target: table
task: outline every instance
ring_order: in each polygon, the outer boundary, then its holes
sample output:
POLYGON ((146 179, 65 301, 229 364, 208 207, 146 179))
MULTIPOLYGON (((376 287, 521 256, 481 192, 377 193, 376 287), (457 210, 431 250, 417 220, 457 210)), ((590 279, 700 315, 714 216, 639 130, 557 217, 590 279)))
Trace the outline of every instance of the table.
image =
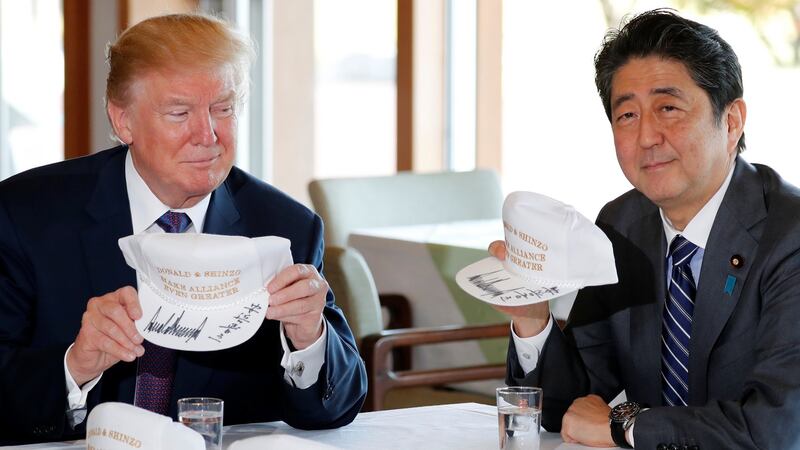
MULTIPOLYGON (((498 428, 496 408, 492 406, 470 403, 379 411, 359 414, 351 424, 341 428, 332 430, 305 431, 292 428, 281 422, 226 426, 223 438, 223 449, 228 450, 248 450, 258 448, 290 448, 294 450, 329 450, 333 449, 364 450, 384 449, 390 450, 448 449, 471 450, 498 449, 498 428)), ((579 445, 563 443, 559 434, 543 432, 541 442, 541 450, 578 450, 591 448, 579 445)), ((15 447, 21 449, 52 449, 73 450, 86 449, 83 441, 61 443, 33 444, 15 447)))
MULTIPOLYGON (((348 244, 361 252, 372 272, 379 294, 400 294, 409 299, 412 311, 412 323, 414 327, 472 324, 485 324, 507 322, 507 317, 462 291, 455 282, 455 274, 465 266, 488 256, 487 247, 490 242, 504 239, 501 219, 494 219, 396 227, 386 227, 356 230, 349 236, 348 244)), ((411 363, 416 370, 504 362, 508 343, 506 338, 415 347, 411 363)), ((575 296, 575 293, 550 303, 556 318, 566 318, 575 296)), ((464 384, 465 389, 493 396, 497 383, 490 382, 464 384)))

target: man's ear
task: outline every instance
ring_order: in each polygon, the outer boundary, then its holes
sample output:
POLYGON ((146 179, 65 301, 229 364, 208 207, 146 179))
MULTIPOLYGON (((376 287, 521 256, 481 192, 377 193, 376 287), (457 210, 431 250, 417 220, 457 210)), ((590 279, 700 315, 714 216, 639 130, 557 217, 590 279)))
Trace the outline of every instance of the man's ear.
POLYGON ((728 146, 728 151, 735 151, 740 138, 742 136, 747 114, 745 101, 741 98, 737 98, 727 107, 726 122, 728 146))
POLYGON ((130 115, 127 109, 116 104, 111 101, 107 101, 107 113, 111 122, 114 132, 121 141, 129 145, 133 143, 133 135, 131 131, 130 115))

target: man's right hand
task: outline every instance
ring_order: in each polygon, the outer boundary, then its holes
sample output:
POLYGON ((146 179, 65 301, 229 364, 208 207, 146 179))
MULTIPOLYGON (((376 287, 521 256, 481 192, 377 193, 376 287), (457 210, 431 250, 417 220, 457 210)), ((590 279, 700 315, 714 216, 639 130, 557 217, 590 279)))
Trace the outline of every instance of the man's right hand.
POLYGON ((143 316, 136 290, 129 285, 108 294, 90 299, 87 304, 87 308, 82 317, 81 327, 73 345, 66 357, 67 367, 75 382, 80 386, 93 379, 121 360, 131 362, 144 353, 143 338, 136 329, 134 321, 143 316))
MULTIPOLYGON (((494 308, 503 313, 511 316, 515 334, 523 338, 534 336, 542 332, 550 319, 549 302, 541 302, 530 305, 518 306, 503 306, 493 305, 494 308)), ((501 260, 505 260, 506 254, 505 241, 499 240, 491 243, 488 250, 491 255, 501 260)))

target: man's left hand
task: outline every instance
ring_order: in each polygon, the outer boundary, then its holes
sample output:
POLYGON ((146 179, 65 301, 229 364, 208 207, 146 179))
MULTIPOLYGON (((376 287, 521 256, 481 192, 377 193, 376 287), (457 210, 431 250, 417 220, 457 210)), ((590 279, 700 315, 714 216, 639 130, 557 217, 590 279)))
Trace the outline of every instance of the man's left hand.
POLYGON ((328 290, 328 284, 313 265, 295 264, 284 269, 267 285, 267 289, 270 294, 269 305, 266 315, 268 319, 282 321, 287 338, 291 340, 293 346, 298 350, 304 349, 312 344, 321 336, 323 328, 323 318, 322 313, 326 304, 326 297, 328 290))
POLYGON ((595 447, 615 447, 610 431, 609 414, 611 409, 603 399, 596 395, 590 395, 575 400, 564 415, 562 421, 561 435, 564 442, 575 443, 595 447))

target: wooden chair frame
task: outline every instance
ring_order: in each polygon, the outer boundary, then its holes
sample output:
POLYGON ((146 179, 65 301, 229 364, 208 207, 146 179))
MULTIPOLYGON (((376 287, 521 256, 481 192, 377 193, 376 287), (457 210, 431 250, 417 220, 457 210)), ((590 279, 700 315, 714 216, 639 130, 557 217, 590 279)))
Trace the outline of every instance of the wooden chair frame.
POLYGON ((413 346, 470 340, 507 337, 510 335, 508 322, 499 324, 468 326, 458 325, 421 328, 392 329, 366 336, 362 340, 362 353, 364 357, 370 385, 363 411, 383 410, 384 397, 389 390, 404 387, 433 386, 453 383, 504 378, 506 370, 506 364, 493 364, 426 370, 397 370, 388 355, 398 348, 409 348, 413 346))

